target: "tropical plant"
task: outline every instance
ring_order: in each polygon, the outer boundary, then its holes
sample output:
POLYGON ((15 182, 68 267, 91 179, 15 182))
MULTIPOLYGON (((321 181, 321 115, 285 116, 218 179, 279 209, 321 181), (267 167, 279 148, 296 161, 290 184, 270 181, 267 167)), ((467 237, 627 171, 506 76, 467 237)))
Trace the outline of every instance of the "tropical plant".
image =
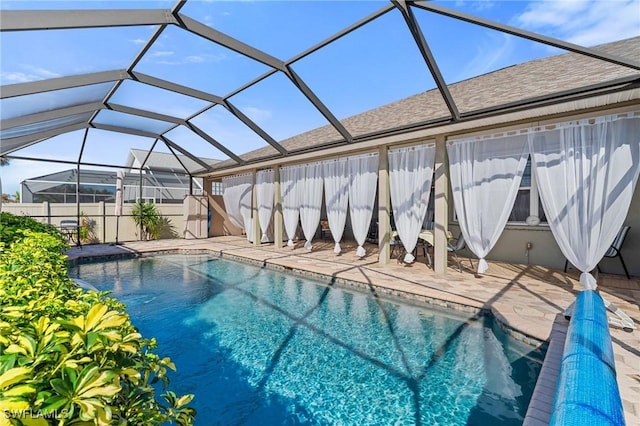
POLYGON ((99 292, 84 292, 68 278, 64 251, 67 246, 60 237, 27 229, 15 232, 23 236, 8 246, 0 242, 0 376, 0 425, 106 425, 110 424, 161 425, 168 422, 191 426, 196 412, 189 405, 193 395, 177 396, 171 390, 164 393, 160 402, 154 394, 159 383, 164 390, 169 383, 167 372, 176 368, 169 358, 161 358, 152 351, 156 346, 155 340, 144 339, 132 324, 121 303, 99 292))
POLYGON ((136 236, 141 229, 142 235, 139 236, 143 240, 147 240, 153 237, 154 228, 158 222, 160 216, 155 204, 150 202, 148 203, 139 200, 134 205, 131 211, 131 216, 136 226, 137 231, 136 236))
POLYGON ((155 239, 164 239, 177 238, 178 236, 175 227, 172 223, 170 219, 164 216, 159 216, 157 223, 153 226, 152 231, 152 237, 155 239))
POLYGON ((100 240, 96 234, 95 229, 96 225, 96 221, 88 216, 82 211, 80 214, 80 239, 82 243, 87 243, 91 244, 100 242, 100 240))
POLYGON ((174 226, 169 218, 162 216, 154 203, 147 202, 147 203, 138 201, 134 205, 131 211, 131 215, 138 231, 136 233, 140 230, 140 224, 142 220, 142 240, 155 239, 177 238, 178 236, 174 226))
POLYGON ((19 190, 15 190, 17 191, 13 194, 13 198, 15 202, 20 203, 21 201, 21 194, 19 190))
POLYGON ((1 212, 0 215, 0 242, 4 243, 8 246, 16 240, 21 240, 24 236, 22 231, 29 230, 46 233, 62 240, 66 240, 65 238, 58 228, 52 225, 41 223, 28 216, 20 216, 5 212, 1 212))

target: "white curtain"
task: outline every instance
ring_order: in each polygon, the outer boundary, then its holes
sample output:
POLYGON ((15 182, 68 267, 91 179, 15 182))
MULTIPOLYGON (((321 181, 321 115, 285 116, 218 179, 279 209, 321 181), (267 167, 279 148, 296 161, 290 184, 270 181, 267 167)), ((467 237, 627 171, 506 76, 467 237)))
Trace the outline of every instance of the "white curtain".
POLYGON ((305 248, 311 252, 312 246, 311 242, 314 236, 320 221, 322 202, 323 189, 322 166, 321 162, 306 164, 304 167, 304 177, 301 192, 300 218, 304 235, 306 240, 305 248))
POLYGON ((500 236, 512 210, 529 154, 527 134, 505 135, 501 134, 480 138, 468 138, 452 141, 447 146, 450 165, 450 174, 455 210, 462 234, 470 250, 479 258, 478 273, 485 273, 488 267, 485 258, 500 236))
POLYGON ((542 204, 552 232, 565 257, 582 272, 580 280, 586 289, 596 289, 596 279, 588 273, 597 266, 622 226, 628 211, 640 170, 640 117, 631 113, 623 116, 606 116, 591 120, 563 123, 553 130, 535 129, 529 136, 533 168, 537 181, 542 204))
POLYGON ((349 186, 349 205, 352 228, 358 247, 356 253, 359 257, 365 256, 366 252, 363 247, 369 228, 372 216, 377 186, 379 155, 377 153, 348 157, 348 166, 350 179, 349 186))
POLYGON ((258 218, 262 234, 261 242, 268 242, 267 229, 269 228, 273 211, 275 191, 274 178, 274 173, 273 169, 257 171, 256 176, 256 184, 258 211, 258 218))
POLYGON ((325 202, 330 231, 335 242, 334 251, 335 254, 340 254, 341 248, 339 243, 342 238, 344 231, 347 217, 349 186, 349 178, 347 166, 348 162, 347 157, 323 162, 324 187, 325 195, 325 202))
POLYGON ((283 218, 284 225, 288 238, 287 244, 290 248, 294 247, 293 239, 295 235, 299 219, 299 214, 301 203, 301 183, 305 175, 305 171, 304 166, 294 166, 282 167, 280 170, 281 196, 282 200, 283 218))
POLYGON ((253 178, 253 174, 242 174, 224 178, 222 179, 223 187, 223 200, 227 214, 232 223, 236 226, 245 229, 246 234, 248 239, 250 239, 252 225, 251 221, 252 213, 252 200, 253 178))
POLYGON ((406 251, 404 261, 411 264, 414 260, 413 251, 416 246, 419 234, 427 211, 431 187, 435 157, 435 144, 429 144, 412 147, 389 150, 388 156, 389 164, 390 193, 396 229, 406 251))

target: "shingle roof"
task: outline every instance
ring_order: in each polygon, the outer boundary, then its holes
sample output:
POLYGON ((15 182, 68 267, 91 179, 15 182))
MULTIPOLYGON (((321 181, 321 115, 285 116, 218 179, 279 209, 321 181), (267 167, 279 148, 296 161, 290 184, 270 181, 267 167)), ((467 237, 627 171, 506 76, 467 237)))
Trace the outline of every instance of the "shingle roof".
MULTIPOLYGON (((622 78, 636 76, 640 79, 640 72, 630 68, 595 59, 576 53, 565 53, 512 66, 456 83, 449 85, 449 89, 458 108, 461 113, 476 111, 502 104, 530 99, 563 91, 616 80, 622 78)), ((352 135, 363 135, 440 119, 447 120, 450 114, 438 90, 434 89, 346 118, 340 121, 352 135)), ((328 125, 284 140, 280 142, 288 151, 295 151, 339 141, 342 139, 332 126, 328 125)), ((640 37, 632 38, 598 46, 594 48, 610 54, 640 62, 640 37)), ((265 147, 240 155, 243 160, 254 160, 268 156, 274 152, 271 147, 265 147)), ((213 168, 220 168, 236 165, 231 161, 222 161, 213 168)))

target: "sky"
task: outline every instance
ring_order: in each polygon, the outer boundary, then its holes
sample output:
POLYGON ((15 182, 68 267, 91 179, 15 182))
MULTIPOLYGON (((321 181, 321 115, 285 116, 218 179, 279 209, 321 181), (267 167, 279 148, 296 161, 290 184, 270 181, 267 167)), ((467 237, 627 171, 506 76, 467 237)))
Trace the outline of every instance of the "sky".
MULTIPOLYGON (((397 9, 293 64, 293 68, 339 120, 436 87, 397 9)), ((189 0, 181 13, 282 60, 287 60, 388 4, 383 1, 222 1, 189 0)), ((127 68, 156 27, 121 27, 93 29, 13 32, 0 33, 0 84, 6 85, 79 74, 127 68)), ((433 1, 439 5, 587 47, 640 35, 640 0, 466 1, 433 1)), ((268 67, 170 25, 133 70, 223 97, 267 71, 268 67)), ((447 83, 452 83, 526 61, 563 52, 557 49, 416 9, 414 13, 447 83)), ((231 102, 275 139, 281 140, 327 124, 326 120, 282 74, 277 74, 230 98, 231 102)), ((206 103, 127 80, 109 102, 185 118, 204 107, 206 103)), ((219 105, 192 120, 238 155, 266 145, 264 141, 219 105)), ((155 140, 92 129, 81 160, 123 166, 130 147, 149 150, 155 140)), ((43 105, 72 105, 102 98, 108 92, 110 84, 68 91, 63 98, 44 93, 23 104, 9 98, 0 101, 2 120, 43 109, 43 105)), ((0 9, 136 9, 171 8, 175 1, 0 1, 0 9)), ((77 161, 84 130, 61 135, 14 153, 23 156, 77 161)), ((70 165, 15 160, 0 169, 4 193, 15 194, 22 180, 74 167, 70 165)), ((228 157, 182 127, 168 132, 169 137, 200 157, 222 159, 228 157)), ((166 123, 146 120, 111 111, 102 111, 95 119, 96 123, 136 126, 157 130, 166 129, 166 123)), ((156 149, 167 153, 167 148, 156 144, 156 149)))

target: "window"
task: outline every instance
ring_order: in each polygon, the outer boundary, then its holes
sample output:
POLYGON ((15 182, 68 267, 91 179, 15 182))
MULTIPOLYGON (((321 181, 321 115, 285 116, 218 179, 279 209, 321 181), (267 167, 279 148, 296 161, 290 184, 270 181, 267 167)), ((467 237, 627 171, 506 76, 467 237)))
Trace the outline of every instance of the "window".
POLYGON ((541 222, 546 222, 546 216, 542 207, 539 197, 537 186, 535 181, 535 177, 532 173, 531 164, 531 158, 529 158, 524 171, 517 196, 510 216, 507 222, 514 223, 526 223, 526 219, 530 216, 535 216, 539 218, 541 222))
POLYGON ((224 191, 223 190, 223 186, 221 181, 213 181, 212 184, 211 195, 218 196, 222 196, 224 191))

